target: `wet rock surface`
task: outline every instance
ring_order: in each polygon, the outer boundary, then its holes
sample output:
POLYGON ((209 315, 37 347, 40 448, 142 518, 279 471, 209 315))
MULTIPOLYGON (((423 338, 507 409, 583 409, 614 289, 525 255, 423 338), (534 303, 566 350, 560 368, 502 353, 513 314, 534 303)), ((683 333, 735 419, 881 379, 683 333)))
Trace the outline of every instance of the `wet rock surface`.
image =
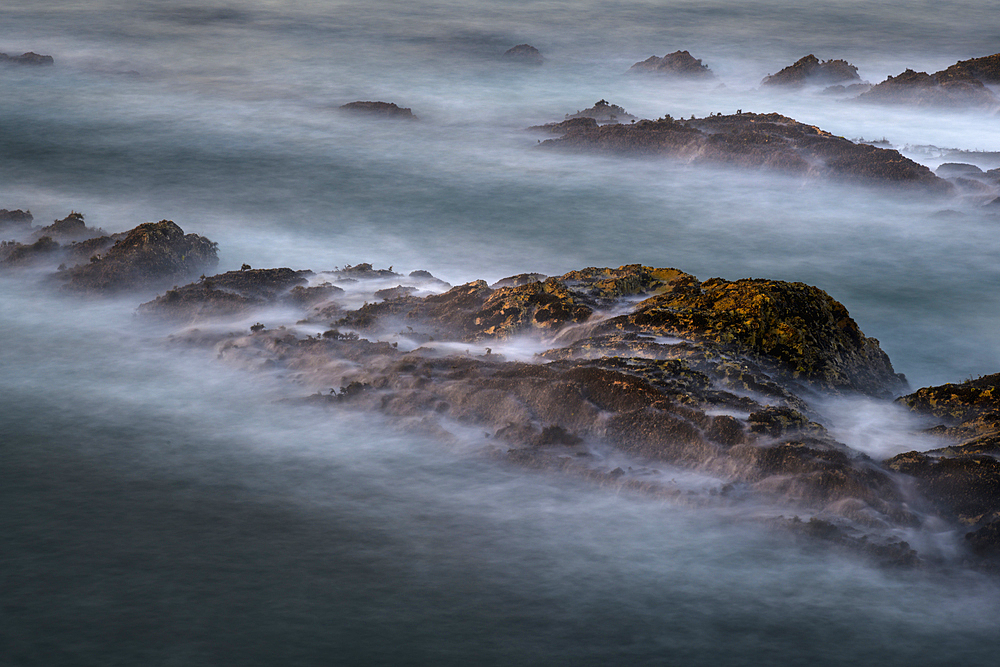
POLYGON ((807 84, 828 86, 834 84, 852 84, 861 82, 857 68, 844 60, 832 60, 821 61, 814 55, 810 54, 776 73, 766 77, 761 81, 761 86, 784 86, 799 87, 807 84))
POLYGON ((425 271, 407 276, 361 263, 331 272, 306 273, 284 269, 231 272, 170 291, 186 301, 179 311, 163 308, 164 295, 139 310, 186 326, 193 302, 215 303, 215 290, 249 299, 242 278, 262 288, 272 304, 292 290, 334 281, 345 289, 285 317, 284 324, 256 324, 249 333, 205 328, 212 310, 204 311, 198 329, 174 334, 174 344, 212 345, 221 360, 278 374, 317 392, 306 399, 313 404, 378 412, 449 442, 460 440, 471 430, 484 434, 478 447, 489 457, 509 464, 576 475, 601 486, 670 498, 680 502, 741 505, 765 500, 787 529, 896 564, 913 565, 924 561, 897 533, 920 526, 922 518, 896 472, 831 437, 811 402, 818 392, 857 392, 888 397, 906 386, 876 342, 864 336, 843 306, 815 287, 775 280, 701 281, 678 269, 629 265, 616 268, 586 268, 555 277, 526 273, 496 281, 492 287, 480 280, 426 294, 432 279, 425 271), (670 481, 680 471, 701 476, 706 486, 698 493, 670 481), (510 353, 529 342, 540 352, 512 359, 510 353))
POLYGON ((926 431, 942 438, 947 446, 925 452, 908 452, 889 459, 886 463, 889 468, 914 477, 918 487, 942 515, 961 524, 969 545, 977 554, 1000 560, 1000 437, 1000 374, 994 374, 961 383, 922 388, 916 392, 899 398, 897 402, 916 412, 940 423, 926 431))
POLYGON ((643 120, 632 124, 598 125, 595 121, 571 120, 547 129, 566 132, 561 137, 541 142, 544 148, 644 156, 663 156, 698 163, 714 163, 746 168, 762 168, 803 175, 834 178, 846 181, 911 186, 935 193, 950 192, 951 186, 935 176, 928 168, 903 156, 897 151, 851 141, 778 114, 737 113, 689 120, 675 120, 669 116, 656 120, 643 120))
POLYGON ((662 76, 686 79, 701 79, 710 80, 716 78, 707 65, 703 64, 701 60, 695 58, 686 50, 682 51, 678 50, 662 57, 652 56, 645 60, 634 64, 627 72, 633 74, 653 74, 662 76))

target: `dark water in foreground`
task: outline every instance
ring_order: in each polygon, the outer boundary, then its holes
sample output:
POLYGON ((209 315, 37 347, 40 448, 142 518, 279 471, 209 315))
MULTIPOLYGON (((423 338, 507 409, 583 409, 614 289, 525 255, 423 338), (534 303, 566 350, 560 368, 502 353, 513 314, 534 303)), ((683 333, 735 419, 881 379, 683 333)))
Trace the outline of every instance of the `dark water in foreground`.
MULTIPOLYGON (((837 297, 917 387, 999 370, 997 221, 956 205, 788 179, 648 162, 542 154, 522 129, 608 99, 643 117, 771 109, 848 137, 886 137, 895 144, 1000 151, 996 119, 914 111, 860 109, 819 96, 768 96, 754 90, 762 77, 808 53, 852 61, 874 83, 907 67, 932 70, 998 50, 992 8, 977 4, 831 2, 815 8, 774 1, 745 6, 722 2, 575 3, 125 2, 97 2, 35 2, 0 9, 0 51, 52 53, 58 62, 51 70, 0 70, 0 208, 31 208, 39 225, 82 209, 89 224, 115 232, 164 217, 220 243, 223 271, 242 264, 321 269, 367 261, 401 271, 427 269, 451 282, 635 262, 680 268, 702 277, 767 277, 815 283, 837 297), (685 48, 711 65, 725 88, 675 86, 620 76, 633 61, 685 48), (414 108, 420 124, 345 122, 331 108, 356 99, 384 99, 414 108), (547 65, 531 71, 496 68, 495 55, 522 41, 542 48, 547 65)), ((993 665, 1000 645, 998 584, 952 563, 929 572, 885 570, 769 530, 737 510, 665 504, 492 464, 468 449, 397 431, 371 416, 321 412, 280 402, 299 388, 220 366, 208 353, 163 348, 163 336, 133 319, 134 302, 70 302, 7 276, 0 281, 0 652, 2 665, 808 664, 993 665)), ((882 404, 836 406, 837 436, 872 454, 902 451, 913 441, 906 422, 882 404)), ((948 555, 953 534, 901 535, 948 555)))

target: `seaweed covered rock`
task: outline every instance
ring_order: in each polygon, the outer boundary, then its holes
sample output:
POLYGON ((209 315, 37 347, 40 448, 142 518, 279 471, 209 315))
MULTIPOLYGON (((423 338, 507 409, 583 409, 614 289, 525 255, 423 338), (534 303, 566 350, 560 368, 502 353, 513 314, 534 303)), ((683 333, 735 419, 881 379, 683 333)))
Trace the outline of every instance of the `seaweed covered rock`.
POLYGON ((807 84, 827 86, 833 84, 839 84, 861 82, 857 68, 844 60, 832 60, 821 61, 811 54, 804 57, 775 74, 766 77, 761 81, 761 86, 802 86, 807 84))
POLYGON ((655 121, 643 120, 636 123, 599 126, 595 123, 571 127, 562 137, 541 142, 544 148, 644 156, 666 156, 697 163, 719 163, 746 168, 764 168, 811 176, 830 177, 848 181, 918 187, 932 193, 951 192, 951 186, 925 167, 903 156, 899 152, 862 143, 856 143, 778 114, 739 113, 726 116, 720 115, 688 120, 676 120, 668 116, 655 121))
POLYGON ((542 65, 544 61, 542 54, 537 48, 528 44, 520 44, 509 49, 503 53, 501 57, 504 62, 529 65, 542 65))
POLYGON ((701 60, 695 58, 686 50, 682 51, 678 50, 662 57, 652 56, 644 61, 635 63, 628 71, 628 73, 653 74, 686 79, 714 79, 715 77, 707 65, 703 64, 701 60))
POLYGON ((729 281, 716 278, 702 283, 685 274, 676 278, 665 291, 638 304, 631 313, 607 320, 598 330, 622 330, 714 342, 757 360, 772 364, 788 380, 805 382, 828 390, 857 392, 880 396, 893 395, 905 386, 905 380, 895 374, 887 355, 880 348, 877 340, 864 336, 843 305, 818 288, 799 283, 753 279, 729 281))
POLYGON ((403 108, 394 103, 390 103, 379 101, 357 101, 340 106, 339 109, 344 112, 376 118, 388 118, 410 120, 417 120, 410 108, 403 108))
POLYGON ((216 244, 196 234, 185 234, 181 228, 172 221, 165 220, 155 223, 144 223, 131 230, 102 256, 95 256, 89 263, 76 266, 57 275, 68 287, 76 290, 112 292, 116 291, 153 289, 180 280, 188 279, 215 267, 218 261, 216 244))

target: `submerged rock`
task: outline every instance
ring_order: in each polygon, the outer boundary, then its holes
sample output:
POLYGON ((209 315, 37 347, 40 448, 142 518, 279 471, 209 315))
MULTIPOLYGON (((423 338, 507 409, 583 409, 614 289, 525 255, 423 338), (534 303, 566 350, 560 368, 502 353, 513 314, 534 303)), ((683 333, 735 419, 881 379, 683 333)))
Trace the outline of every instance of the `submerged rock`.
POLYGON ((340 106, 339 110, 349 113, 374 117, 379 118, 387 118, 417 120, 410 108, 403 108, 394 103, 390 103, 378 101, 357 101, 340 106))
POLYGON ((714 79, 715 77, 707 65, 703 64, 700 59, 696 59, 687 51, 679 50, 661 57, 652 56, 644 61, 635 63, 627 73, 652 74, 678 78, 699 79, 714 79))
POLYGON ((528 44, 521 44, 508 49, 502 56, 502 61, 514 63, 532 65, 542 65, 544 61, 542 54, 537 48, 528 44))
POLYGON ((793 64, 783 69, 776 74, 765 77, 761 82, 761 86, 801 86, 810 84, 827 86, 833 84, 843 84, 847 82, 862 82, 856 67, 843 60, 832 60, 821 61, 811 54, 802 58, 793 64))
POLYGON ((655 121, 645 120, 636 123, 599 126, 595 124, 572 126, 562 137, 541 142, 542 147, 581 151, 591 151, 640 156, 666 156, 698 163, 722 163, 739 167, 764 168, 812 176, 826 176, 848 181, 917 186, 930 192, 944 193, 950 191, 950 186, 936 176, 926 167, 904 157, 897 151, 854 142, 778 114, 740 113, 726 116, 720 115, 688 120, 676 120, 668 116, 655 121))

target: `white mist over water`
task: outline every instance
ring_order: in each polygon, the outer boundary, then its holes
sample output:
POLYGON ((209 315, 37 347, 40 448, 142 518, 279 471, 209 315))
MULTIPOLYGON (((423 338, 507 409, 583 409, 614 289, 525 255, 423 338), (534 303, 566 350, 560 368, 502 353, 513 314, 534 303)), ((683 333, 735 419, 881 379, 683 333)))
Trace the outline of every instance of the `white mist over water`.
MULTIPOLYGON (((999 370, 997 222, 957 203, 761 174, 544 151, 523 127, 554 121, 604 98, 641 117, 773 110, 844 136, 972 150, 1000 150, 995 117, 859 107, 823 96, 760 93, 759 80, 807 54, 849 60, 873 84, 908 67, 932 71, 998 50, 992 9, 982 3, 826 3, 628 2, 472 2, 38 2, 0 9, 0 51, 51 53, 55 68, 0 70, 0 208, 30 208, 41 226, 76 209, 109 232, 164 218, 220 243, 223 271, 249 264, 322 270, 366 261, 404 273, 422 268, 451 283, 637 262, 732 279, 751 276, 805 281, 840 299, 917 387, 999 370), (692 86, 622 75, 633 62, 680 49, 706 61, 725 86, 692 86), (339 116, 337 105, 369 98, 413 108, 418 123, 376 123, 339 116), (541 48, 547 64, 535 69, 498 67, 495 56, 524 41, 541 48)), ((274 402, 296 390, 221 367, 201 352, 162 349, 163 334, 133 320, 131 301, 71 301, 5 278, 0 291, 3 533, 0 664, 329 664, 334 654, 346 664, 575 664, 642 663, 788 664, 856 659, 891 664, 993 664, 998 588, 972 575, 887 573, 709 510, 673 507, 493 465, 420 436, 400 434, 372 417, 314 412, 274 402)), ((907 449, 906 422, 865 402, 828 408, 837 437, 876 457, 907 449)))

